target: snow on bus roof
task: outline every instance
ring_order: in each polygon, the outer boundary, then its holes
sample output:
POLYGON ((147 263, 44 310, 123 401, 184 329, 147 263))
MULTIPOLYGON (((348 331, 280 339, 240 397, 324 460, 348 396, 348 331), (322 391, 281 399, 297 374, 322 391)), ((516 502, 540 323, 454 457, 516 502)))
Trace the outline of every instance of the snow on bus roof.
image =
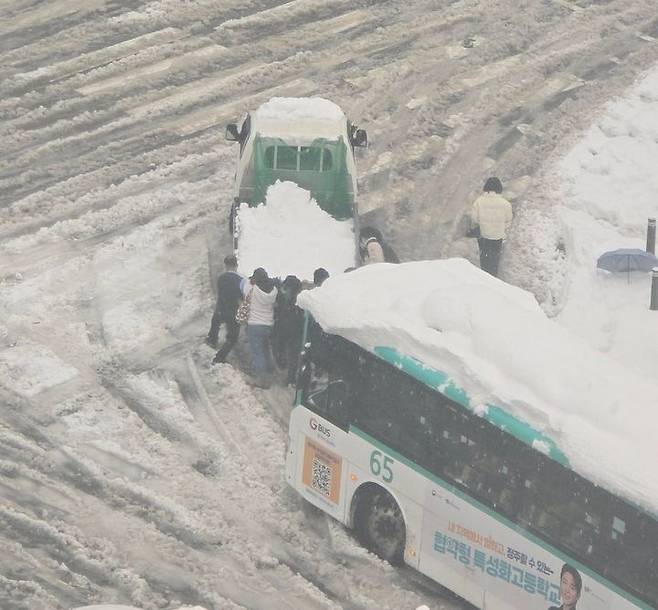
POLYGON ((278 137, 302 136, 307 134, 313 139, 321 137, 329 139, 337 139, 340 135, 346 136, 346 118, 342 110, 334 103, 326 99, 318 97, 300 98, 274 97, 260 106, 254 113, 254 119, 255 131, 263 136, 278 137))
POLYGON ((301 293, 297 303, 312 314, 325 331, 339 335, 372 352, 389 347, 443 373, 466 393, 469 404, 475 411, 486 416, 489 406, 496 405, 544 434, 555 442, 576 472, 655 513, 658 506, 658 471, 652 467, 656 458, 655 439, 658 435, 658 384, 639 377, 547 317, 531 294, 492 277, 462 258, 408 263, 398 265, 380 264, 363 267, 351 273, 331 277, 319 288, 301 293))

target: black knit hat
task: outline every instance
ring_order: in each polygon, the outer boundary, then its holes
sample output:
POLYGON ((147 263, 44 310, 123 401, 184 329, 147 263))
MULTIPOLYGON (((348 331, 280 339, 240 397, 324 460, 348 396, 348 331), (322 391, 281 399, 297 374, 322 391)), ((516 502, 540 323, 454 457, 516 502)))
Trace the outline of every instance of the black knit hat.
POLYGON ((258 281, 267 280, 269 276, 267 272, 264 268, 260 267, 256 268, 250 278, 250 280, 258 281))
POLYGON ((489 177, 484 184, 483 191, 488 192, 496 192, 497 194, 501 194, 503 190, 502 183, 498 177, 489 177))
POLYGON ((314 272, 313 277, 313 281, 316 286, 321 285, 329 276, 328 271, 322 267, 318 267, 314 272))

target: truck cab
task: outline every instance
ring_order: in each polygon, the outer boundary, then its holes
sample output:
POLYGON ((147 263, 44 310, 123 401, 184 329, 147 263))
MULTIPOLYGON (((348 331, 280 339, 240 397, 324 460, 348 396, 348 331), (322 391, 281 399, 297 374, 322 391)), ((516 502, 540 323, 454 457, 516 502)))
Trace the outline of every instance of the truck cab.
POLYGON ((358 219, 356 167, 354 157, 354 147, 367 147, 367 133, 349 122, 340 108, 331 101, 321 98, 273 98, 245 117, 241 124, 228 124, 225 137, 240 144, 233 196, 234 202, 231 213, 231 231, 239 203, 246 203, 252 207, 265 202, 267 189, 277 181, 290 181, 310 192, 320 207, 337 220, 358 219))

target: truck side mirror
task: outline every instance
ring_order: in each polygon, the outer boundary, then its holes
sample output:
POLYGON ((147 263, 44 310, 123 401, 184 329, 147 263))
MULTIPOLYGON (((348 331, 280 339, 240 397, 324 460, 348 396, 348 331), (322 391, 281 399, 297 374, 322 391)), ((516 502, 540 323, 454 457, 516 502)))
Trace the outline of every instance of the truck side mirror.
POLYGON ((356 147, 367 147, 368 143, 367 132, 363 129, 356 129, 353 136, 353 145, 356 147))
POLYGON ((226 126, 225 135, 226 140, 233 141, 239 141, 240 137, 239 136, 239 132, 236 124, 233 123, 226 126))

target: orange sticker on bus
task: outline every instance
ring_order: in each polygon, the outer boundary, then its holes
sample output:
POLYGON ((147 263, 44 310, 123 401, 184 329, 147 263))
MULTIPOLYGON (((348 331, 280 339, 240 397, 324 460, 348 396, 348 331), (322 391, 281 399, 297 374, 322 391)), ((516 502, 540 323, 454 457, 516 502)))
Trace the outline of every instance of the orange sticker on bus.
POLYGON ((307 436, 305 440, 304 458, 302 478, 303 484, 337 505, 339 503, 342 458, 311 441, 307 436))

